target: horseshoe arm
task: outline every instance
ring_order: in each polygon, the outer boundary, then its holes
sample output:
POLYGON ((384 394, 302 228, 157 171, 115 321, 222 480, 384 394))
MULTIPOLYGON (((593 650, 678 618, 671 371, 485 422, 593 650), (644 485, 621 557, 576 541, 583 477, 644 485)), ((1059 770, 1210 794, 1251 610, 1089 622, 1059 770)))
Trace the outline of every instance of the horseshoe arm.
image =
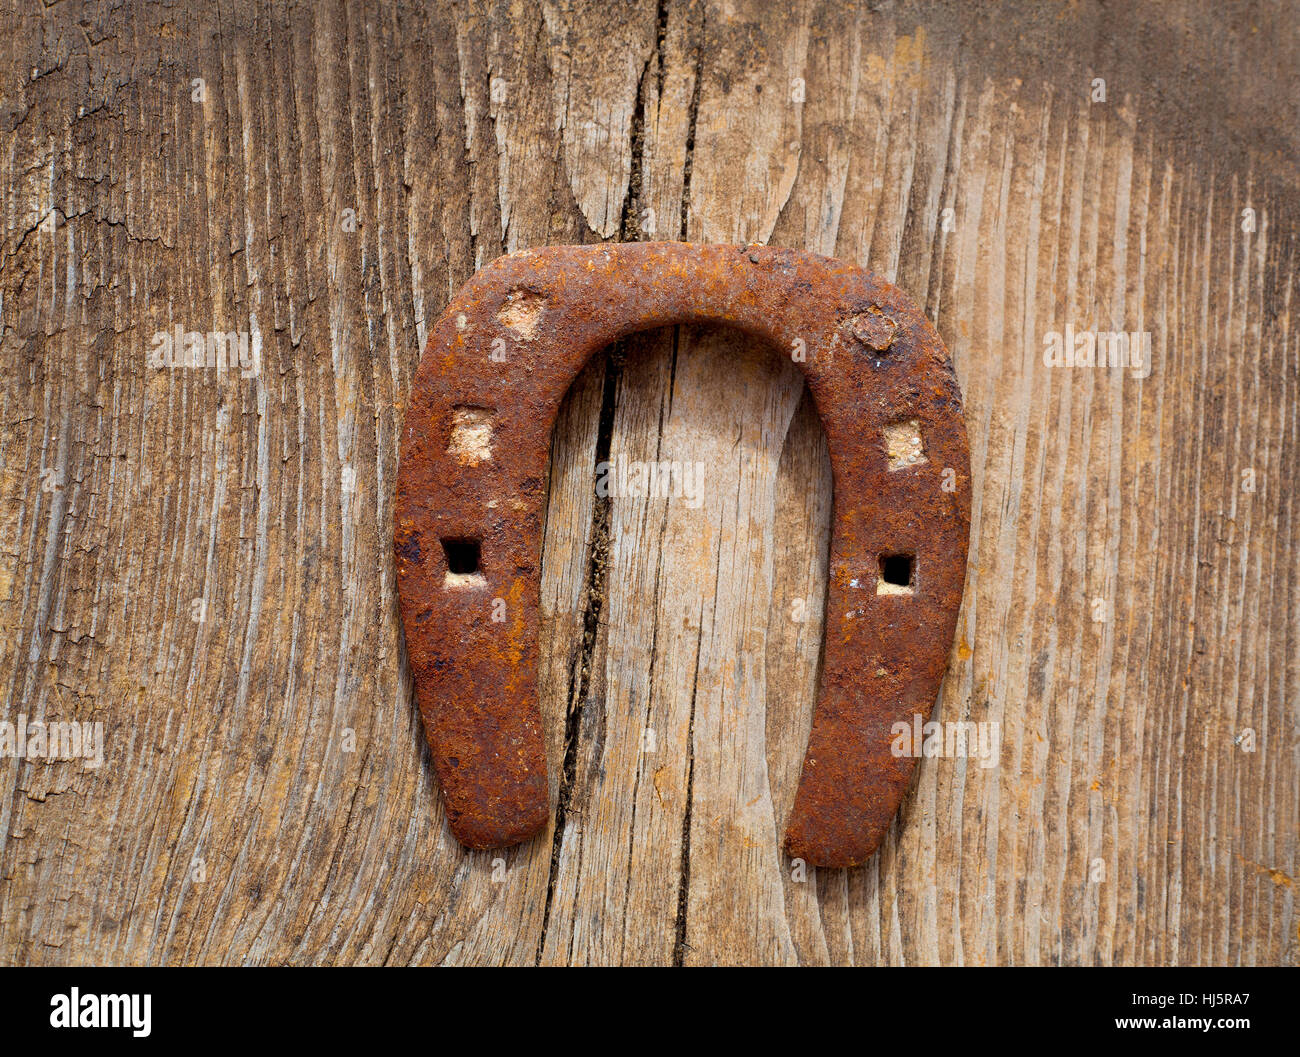
POLYGON ((544 827, 549 816, 545 753, 536 687, 541 541, 546 463, 555 415, 573 379, 592 355, 624 335, 669 324, 711 322, 739 328, 794 356, 804 372, 828 439, 835 485, 821 688, 785 844, 790 855, 824 867, 864 862, 882 840, 910 781, 914 759, 891 752, 895 725, 928 716, 945 669, 964 584, 970 509, 969 452, 955 375, 939 336, 905 294, 868 272, 832 259, 786 250, 673 242, 528 249, 499 259, 474 275, 435 324, 416 375, 402 436, 394 524, 400 606, 417 698, 454 835, 469 848, 501 847, 522 841, 544 827))

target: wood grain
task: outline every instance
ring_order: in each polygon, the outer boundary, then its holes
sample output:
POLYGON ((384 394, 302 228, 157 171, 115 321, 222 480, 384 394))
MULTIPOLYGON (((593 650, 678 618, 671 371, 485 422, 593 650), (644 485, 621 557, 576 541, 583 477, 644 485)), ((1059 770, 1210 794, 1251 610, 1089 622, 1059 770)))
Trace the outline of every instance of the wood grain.
POLYGON ((0 718, 104 724, 104 765, 0 757, 0 959, 7 963, 1300 964, 1300 550, 1293 488, 1300 434, 1300 199, 1296 192, 1300 22, 1284 2, 1138 8, 669 1, 620 4, 495 1, 443 5, 231 3, 210 11, 137 4, 3 5, 0 118, 0 718), (998 762, 924 758, 887 844, 864 868, 802 871, 779 852, 817 689, 832 484, 824 436, 796 369, 778 354, 727 330, 678 328, 636 336, 591 365, 569 393, 553 441, 544 552, 541 692, 557 815, 553 831, 506 853, 465 853, 449 835, 415 709, 395 605, 390 510, 404 400, 430 322, 479 264, 523 246, 651 237, 787 245, 861 262, 895 281, 923 306, 952 352, 964 394, 974 476, 973 540, 960 631, 934 719, 998 722, 998 762), (1044 364, 1044 336, 1065 329, 1150 333, 1151 373, 1044 364), (149 366, 152 335, 172 329, 247 333, 261 372, 149 366), (695 496, 597 496, 595 465, 616 458, 700 463, 703 486, 695 496))

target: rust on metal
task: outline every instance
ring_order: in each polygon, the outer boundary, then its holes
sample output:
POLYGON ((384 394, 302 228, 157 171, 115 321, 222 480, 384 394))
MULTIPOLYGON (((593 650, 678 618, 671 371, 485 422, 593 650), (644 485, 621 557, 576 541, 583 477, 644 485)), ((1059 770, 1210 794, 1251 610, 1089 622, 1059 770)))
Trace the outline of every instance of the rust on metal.
POLYGON ((526 249, 491 262, 465 284, 433 327, 416 375, 402 435, 393 531, 401 612, 417 698, 454 835, 468 848, 506 847, 544 829, 550 814, 543 730, 537 695, 540 555, 548 448, 557 410, 576 375, 594 353, 633 332, 679 323, 721 323, 758 337, 800 364, 826 433, 833 472, 833 512, 821 682, 801 778, 784 840, 788 855, 828 868, 862 863, 881 843, 908 785, 915 759, 893 755, 894 725, 930 713, 947 663, 964 584, 970 513, 969 453, 957 382, 947 352, 933 327, 902 292, 873 274, 834 259, 781 249, 672 242, 526 249))

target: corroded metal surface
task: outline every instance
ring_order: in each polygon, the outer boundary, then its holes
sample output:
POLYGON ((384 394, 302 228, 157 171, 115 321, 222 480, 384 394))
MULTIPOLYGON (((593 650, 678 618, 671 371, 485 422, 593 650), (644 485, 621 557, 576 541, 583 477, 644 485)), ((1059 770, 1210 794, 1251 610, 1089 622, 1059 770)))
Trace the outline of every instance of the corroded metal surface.
POLYGON ((894 724, 929 715, 947 662, 964 583, 970 512, 969 453, 956 378, 940 337, 904 293, 869 272, 829 258, 780 249, 675 243, 637 243, 520 251, 492 262, 469 280, 434 326, 417 373, 402 436, 394 531, 401 611, 417 696, 454 835, 469 848, 499 847, 522 841, 545 827, 549 814, 545 753, 536 689, 541 535, 549 441, 556 413, 573 379, 592 354, 629 333, 676 323, 705 322, 729 325, 763 339, 801 365, 827 435, 835 485, 822 679, 803 770, 784 844, 790 855, 822 867, 860 864, 879 846, 908 784, 915 760, 891 753, 894 724))

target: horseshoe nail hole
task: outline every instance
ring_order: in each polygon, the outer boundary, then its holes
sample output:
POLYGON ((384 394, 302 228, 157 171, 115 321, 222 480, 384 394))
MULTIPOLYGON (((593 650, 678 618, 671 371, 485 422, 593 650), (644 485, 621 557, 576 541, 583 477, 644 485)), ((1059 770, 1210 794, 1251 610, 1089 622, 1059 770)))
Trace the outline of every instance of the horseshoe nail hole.
POLYGON ((452 429, 448 451, 461 465, 474 466, 492 459, 491 447, 494 411, 485 408, 469 406, 457 406, 453 408, 452 429))
POLYGON ((486 579, 480 570, 480 541, 471 539, 458 538, 440 540, 446 560, 447 572, 444 581, 444 589, 486 586, 486 579))
POLYGON ((868 310, 843 320, 842 325, 851 347, 856 347, 857 351, 867 351, 882 357, 889 352, 897 333, 897 324, 876 306, 872 306, 868 310))
POLYGON ((522 340, 529 341, 535 337, 546 299, 542 294, 523 288, 518 288, 509 292, 497 315, 496 319, 522 340))
POLYGON ((914 574, 915 556, 910 554, 883 554, 879 559, 880 577, 877 584, 877 595, 912 595, 914 591, 914 574))
POLYGON ((906 421, 885 426, 883 432, 889 471, 894 471, 927 462, 919 422, 916 418, 906 421))

